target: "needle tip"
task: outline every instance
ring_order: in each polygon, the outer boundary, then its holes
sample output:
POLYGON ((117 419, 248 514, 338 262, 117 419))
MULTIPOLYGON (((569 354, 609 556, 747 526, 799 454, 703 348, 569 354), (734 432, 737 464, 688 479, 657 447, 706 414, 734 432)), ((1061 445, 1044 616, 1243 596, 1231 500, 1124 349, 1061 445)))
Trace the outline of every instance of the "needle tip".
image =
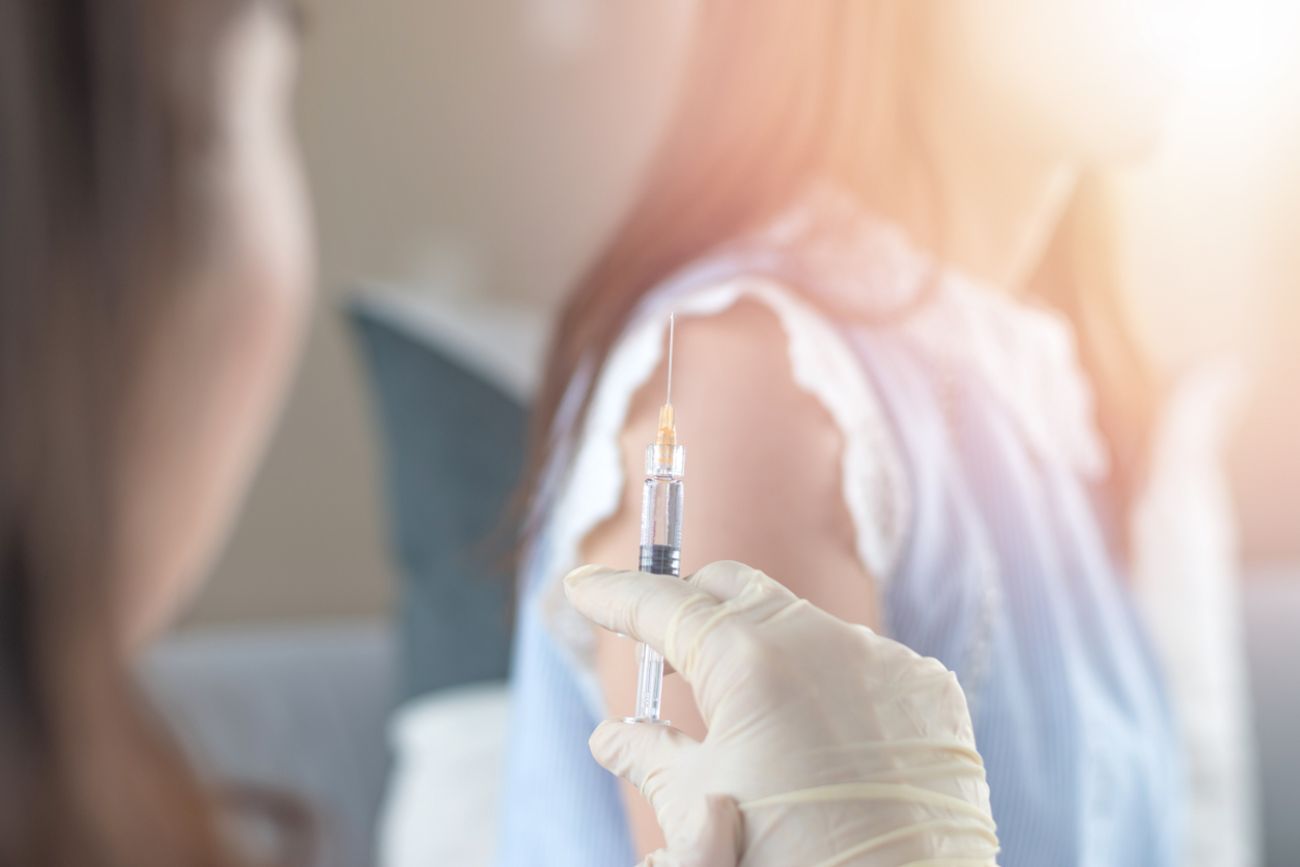
POLYGON ((667 394, 666 403, 671 405, 672 385, 673 363, 675 336, 675 313, 670 314, 669 329, 668 354, 667 381, 667 394))

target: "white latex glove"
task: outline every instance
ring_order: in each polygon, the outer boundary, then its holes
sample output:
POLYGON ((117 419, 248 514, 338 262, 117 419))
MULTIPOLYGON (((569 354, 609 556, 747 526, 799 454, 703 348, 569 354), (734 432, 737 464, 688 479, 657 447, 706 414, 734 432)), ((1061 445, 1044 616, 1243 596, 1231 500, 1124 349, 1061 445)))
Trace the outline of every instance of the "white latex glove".
POLYGON ((862 626, 846 623, 808 603, 762 573, 736 562, 713 563, 686 579, 584 566, 564 579, 570 602, 594 623, 651 644, 690 684, 709 732, 702 743, 669 726, 606 721, 591 736, 592 755, 607 769, 634 784, 654 807, 669 846, 643 863, 657 867, 830 867, 834 865, 946 865, 966 867, 995 865, 998 844, 982 759, 976 750, 966 700, 953 674, 935 660, 922 657, 862 626), (739 821, 726 799, 739 804, 739 821))

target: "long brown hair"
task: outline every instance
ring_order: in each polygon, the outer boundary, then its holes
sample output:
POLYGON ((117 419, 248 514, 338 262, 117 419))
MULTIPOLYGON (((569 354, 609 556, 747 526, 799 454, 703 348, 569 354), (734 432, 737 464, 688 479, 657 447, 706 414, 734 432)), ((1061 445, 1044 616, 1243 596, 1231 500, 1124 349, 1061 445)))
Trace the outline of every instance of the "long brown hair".
MULTIPOLYGON (((570 381, 583 363, 602 364, 643 295, 684 264, 768 218, 815 178, 829 178, 871 204, 905 183, 936 208, 941 204, 926 180, 924 143, 912 114, 914 80, 905 75, 903 59, 918 50, 916 4, 908 0, 829 0, 795 4, 782 0, 711 0, 700 5, 694 40, 674 117, 644 178, 640 197, 572 293, 559 320, 534 414, 529 471, 520 499, 536 509, 544 462, 555 446, 557 413, 570 381)), ((1093 183, 1085 183, 1072 207, 1043 269, 1044 297, 1071 316, 1084 339, 1083 356, 1099 390, 1099 421, 1116 457, 1110 482, 1126 500, 1140 462, 1151 388, 1141 357, 1124 324, 1117 279, 1104 263, 1111 261, 1098 220, 1093 183)), ((580 402, 579 419, 591 397, 590 386, 580 402)))
POLYGON ((208 796, 135 686, 126 662, 118 614, 122 584, 112 506, 121 495, 118 468, 124 409, 134 397, 143 339, 165 315, 183 281, 176 276, 202 252, 205 228, 204 161, 214 144, 218 51, 235 18, 253 0, 4 0, 0 5, 0 865, 167 867, 233 864, 208 796))

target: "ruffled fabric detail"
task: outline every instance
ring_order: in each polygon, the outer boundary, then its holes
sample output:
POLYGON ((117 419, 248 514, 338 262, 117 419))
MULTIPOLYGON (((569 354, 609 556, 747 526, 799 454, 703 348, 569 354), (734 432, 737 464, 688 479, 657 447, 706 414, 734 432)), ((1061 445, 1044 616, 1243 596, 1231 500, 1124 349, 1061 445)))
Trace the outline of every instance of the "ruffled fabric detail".
POLYGON ((898 317, 896 325, 940 369, 974 373, 1010 414, 1040 457, 1064 458, 1073 469, 1089 480, 1100 478, 1109 470, 1108 452, 1095 424, 1094 393, 1079 363, 1073 329, 1067 319, 1053 310, 1000 292, 954 270, 937 264, 930 255, 917 248, 902 229, 871 214, 849 193, 828 183, 814 184, 795 205, 757 235, 757 246, 771 245, 806 263, 818 275, 807 288, 844 313, 872 321, 898 317))

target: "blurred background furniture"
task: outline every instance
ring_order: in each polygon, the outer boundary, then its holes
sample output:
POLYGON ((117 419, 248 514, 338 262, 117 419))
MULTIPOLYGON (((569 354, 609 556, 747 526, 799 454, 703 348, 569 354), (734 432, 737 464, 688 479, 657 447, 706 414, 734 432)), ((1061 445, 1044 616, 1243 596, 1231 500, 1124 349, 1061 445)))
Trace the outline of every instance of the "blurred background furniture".
POLYGON ((291 796, 314 813, 320 834, 318 867, 365 867, 374 863, 374 832, 389 769, 385 730, 395 698, 396 666, 392 630, 384 623, 360 622, 329 626, 227 627, 201 630, 169 640, 151 652, 144 663, 144 681, 201 770, 216 782, 254 785, 291 796))
POLYGON ((1300 823, 1297 819, 1297 783, 1300 779, 1300 674, 1300 569, 1267 571, 1251 575, 1246 586, 1245 603, 1246 630, 1259 752, 1260 810, 1264 833, 1264 849, 1267 867, 1283 867, 1300 864, 1300 823))
POLYGON ((383 445, 383 472, 387 521, 397 575, 401 697, 404 701, 449 688, 507 676, 514 547, 522 514, 512 499, 520 478, 526 448, 527 406, 547 329, 545 320, 517 307, 475 302, 434 306, 413 300, 410 295, 369 289, 361 291, 347 309, 356 344, 368 372, 374 417, 383 445))

